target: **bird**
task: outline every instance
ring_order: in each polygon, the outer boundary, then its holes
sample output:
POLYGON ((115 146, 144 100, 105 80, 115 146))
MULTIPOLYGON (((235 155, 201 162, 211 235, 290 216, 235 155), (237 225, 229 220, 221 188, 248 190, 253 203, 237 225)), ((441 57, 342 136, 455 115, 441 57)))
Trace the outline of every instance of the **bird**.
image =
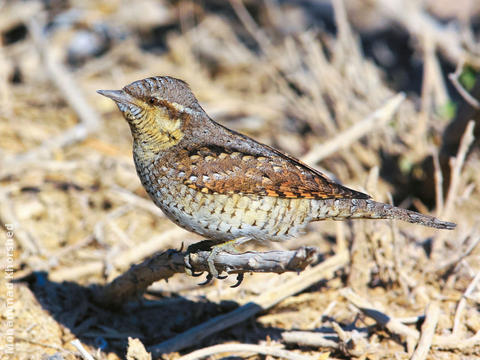
POLYGON ((309 222, 331 219, 335 220, 356 219, 397 219, 439 229, 454 229, 457 224, 373 200, 369 195, 346 187, 331 180, 322 173, 292 156, 224 126, 211 119, 203 109, 187 83, 171 76, 157 76, 135 81, 119 90, 97 90, 98 93, 113 100, 129 125, 133 139, 133 157, 137 173, 145 189, 153 201, 174 223, 187 230, 202 236, 213 243, 208 261, 209 276, 219 277, 214 265, 214 258, 223 249, 252 240, 263 242, 285 240, 303 233, 309 222))

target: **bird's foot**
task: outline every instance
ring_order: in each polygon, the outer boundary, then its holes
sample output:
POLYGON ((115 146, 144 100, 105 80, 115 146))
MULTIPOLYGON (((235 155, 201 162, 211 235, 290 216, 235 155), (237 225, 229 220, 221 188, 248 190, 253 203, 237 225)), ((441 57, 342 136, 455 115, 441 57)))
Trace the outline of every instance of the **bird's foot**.
MULTIPOLYGON (((190 254, 202 251, 211 251, 207 258, 207 267, 208 267, 206 280, 198 285, 205 285, 211 282, 214 278, 221 279, 225 279, 229 276, 221 276, 218 271, 215 264, 215 260, 219 253, 223 252, 234 253, 238 253, 234 246, 244 242, 249 239, 243 238, 238 238, 219 244, 210 240, 206 240, 190 245, 187 250, 187 254, 185 257, 185 263, 187 274, 197 277, 204 273, 202 272, 196 273, 190 260, 190 254)), ((244 279, 244 274, 240 272, 237 276, 237 282, 231 287, 238 287, 244 279)))
POLYGON ((212 246, 210 254, 207 259, 208 270, 209 274, 216 278, 220 279, 224 279, 228 276, 220 277, 214 263, 215 259, 221 251, 225 251, 231 253, 235 253, 237 252, 234 246, 238 239, 234 239, 217 245, 212 246))
POLYGON ((237 282, 233 285, 229 287, 234 288, 238 287, 243 281, 244 279, 244 274, 242 273, 238 273, 237 276, 237 280, 236 278, 237 282))
MULTIPOLYGON (((191 253, 197 253, 201 251, 210 251, 215 244, 215 242, 211 240, 204 240, 197 243, 191 244, 187 249, 187 254, 184 259, 185 266, 187 274, 194 277, 198 277, 202 275, 203 271, 197 273, 191 263, 191 253)), ((201 284, 201 285, 209 283, 212 279, 208 279, 206 282, 201 284)))

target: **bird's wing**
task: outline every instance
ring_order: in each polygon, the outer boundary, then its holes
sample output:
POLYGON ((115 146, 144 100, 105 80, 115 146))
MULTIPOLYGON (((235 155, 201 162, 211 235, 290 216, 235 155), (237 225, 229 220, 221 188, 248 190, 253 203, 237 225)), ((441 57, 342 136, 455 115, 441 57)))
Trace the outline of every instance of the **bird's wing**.
POLYGON ((239 193, 286 198, 299 198, 318 199, 345 198, 368 199, 368 195, 349 189, 330 180, 321 173, 309 167, 298 160, 276 150, 265 146, 266 151, 257 154, 253 149, 247 153, 243 151, 236 151, 215 145, 206 145, 194 148, 185 153, 182 163, 182 169, 178 169, 185 173, 184 182, 187 186, 206 193, 227 194, 239 193))

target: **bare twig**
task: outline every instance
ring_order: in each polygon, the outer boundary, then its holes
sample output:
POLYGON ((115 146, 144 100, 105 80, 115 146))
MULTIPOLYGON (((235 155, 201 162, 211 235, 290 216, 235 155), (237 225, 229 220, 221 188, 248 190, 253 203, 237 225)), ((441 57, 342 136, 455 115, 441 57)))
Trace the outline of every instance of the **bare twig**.
POLYGON ((437 149, 432 150, 432 155, 434 167, 435 192, 436 196, 436 212, 438 216, 443 213, 444 206, 443 185, 443 177, 440 165, 439 159, 439 155, 437 149))
POLYGON ((478 109, 480 108, 480 102, 471 95, 460 83, 459 78, 462 72, 464 66, 464 62, 458 62, 455 72, 448 75, 448 77, 456 89, 466 102, 468 102, 473 108, 478 109))
POLYGON ((242 0, 229 0, 230 3, 236 14, 246 29, 253 38, 258 44, 262 50, 264 54, 268 54, 268 50, 270 47, 270 41, 268 38, 258 26, 245 7, 242 0))
MULTIPOLYGON (((338 336, 340 343, 340 350, 346 355, 350 356, 359 357, 365 354, 367 345, 365 339, 359 336, 354 336, 350 333, 348 333, 342 329, 340 325, 336 322, 332 322, 332 328, 338 336)), ((356 330, 353 335, 357 335, 356 330)))
POLYGON ((332 0, 332 4, 334 11, 335 21, 338 31, 338 37, 339 43, 345 46, 350 46, 354 40, 350 24, 349 23, 345 7, 345 4, 343 0, 332 0))
POLYGON ((386 314, 375 308, 372 304, 355 293, 350 288, 344 288, 339 293, 354 305, 366 315, 370 317, 376 321, 379 325, 383 326, 391 332, 391 333, 403 336, 409 338, 418 339, 419 335, 418 331, 410 328, 394 318, 389 316, 386 314))
POLYGON ((322 144, 315 146, 306 154, 302 157, 302 161, 307 163, 314 164, 343 148, 349 147, 354 142, 373 131, 377 129, 381 129, 392 117, 405 98, 404 93, 399 93, 388 101, 384 106, 374 112, 366 118, 350 127, 350 128, 340 133, 333 139, 322 144))
POLYGON ((289 351, 270 346, 266 346, 249 344, 222 344, 201 349, 179 358, 178 360, 195 360, 222 353, 235 353, 242 352, 266 355, 292 360, 311 360, 312 357, 302 355, 289 351))
POLYGON ((156 236, 154 236, 148 240, 131 248, 126 250, 117 256, 113 261, 114 266, 119 269, 123 269, 150 256, 156 252, 167 248, 177 246, 174 244, 180 244, 186 234, 186 230, 178 227, 174 227, 156 236))
POLYGON ((85 360, 94 360, 93 356, 89 354, 78 339, 76 339, 70 342, 81 354, 82 356, 85 360))
POLYGON ((452 335, 446 336, 435 336, 433 342, 432 347, 445 350, 455 350, 460 351, 474 347, 480 344, 480 330, 475 335, 469 338, 463 339, 457 336, 452 335))
POLYGON ((410 360, 422 360, 426 358, 430 349, 435 331, 438 321, 440 310, 438 304, 433 302, 428 305, 426 310, 425 321, 422 327, 421 336, 417 347, 410 360))
POLYGON ((410 328, 394 318, 382 312, 376 308, 366 300, 362 298, 347 287, 346 289, 341 289, 340 294, 344 297, 367 316, 373 319, 381 326, 385 328, 392 333, 406 338, 407 348, 409 353, 413 353, 413 348, 419 336, 418 331, 410 328))
POLYGON ((265 292, 254 300, 246 304, 227 314, 218 316, 190 329, 183 333, 175 337, 157 345, 152 346, 150 350, 154 356, 161 354, 180 350, 193 345, 201 341, 207 337, 241 322, 260 312, 269 308, 286 298, 301 291, 322 279, 330 276, 338 269, 346 265, 348 261, 348 252, 342 252, 328 259, 322 263, 310 269, 307 269, 298 276, 280 285, 265 292))
POLYGON ((61 347, 53 344, 49 344, 41 341, 36 341, 32 339, 31 340, 31 335, 26 335, 29 337, 15 336, 15 341, 18 342, 23 342, 39 346, 41 347, 54 349, 60 352, 66 352, 70 354, 74 355, 74 352, 72 352, 61 347))
POLYGON ((475 123, 472 119, 468 124, 462 137, 457 155, 455 159, 451 161, 451 165, 452 169, 450 185, 449 188, 443 213, 443 217, 449 218, 453 209, 457 194, 460 178, 461 172, 468 150, 475 139, 473 133, 475 123))
MULTIPOLYGON (((186 231, 178 227, 174 227, 169 230, 165 231, 161 235, 151 237, 151 238, 133 247, 127 249, 113 258, 112 261, 112 265, 117 269, 125 269, 129 266, 150 256, 154 253, 170 247, 170 245, 179 244, 185 235, 186 231)), ((86 275, 98 273, 103 269, 104 265, 103 261, 91 261, 77 266, 62 268, 51 272, 49 278, 53 281, 60 281, 73 280, 86 275)))
POLYGON ((49 279, 52 281, 58 282, 78 279, 92 274, 100 274, 104 267, 104 262, 99 260, 85 263, 77 266, 67 267, 63 267, 57 270, 55 270, 49 273, 49 279))
POLYGON ((145 210, 158 217, 165 217, 165 215, 160 208, 159 208, 150 200, 141 197, 131 192, 126 189, 119 187, 113 187, 110 189, 113 194, 121 199, 126 202, 133 205, 138 208, 145 210))
POLYGON ((69 129, 59 136, 47 140, 40 146, 25 153, 18 155, 13 161, 17 162, 22 160, 27 161, 49 153, 51 150, 71 144, 84 139, 89 133, 97 128, 101 121, 99 116, 95 110, 90 106, 81 92, 77 83, 65 67, 54 59, 50 51, 47 41, 43 35, 43 30, 39 22, 36 17, 32 17, 28 24, 29 31, 40 55, 42 58, 45 69, 50 78, 67 102, 77 114, 80 120, 79 124, 69 129))
POLYGON ((361 333, 356 330, 352 332, 348 332, 342 329, 336 322, 332 322, 332 330, 325 332, 295 331, 287 332, 283 332, 282 335, 283 340, 287 343, 294 344, 301 346, 306 346, 320 348, 329 348, 343 352, 347 357, 359 357, 366 353, 367 345, 366 333, 361 333))
POLYGON ((282 333, 282 339, 287 343, 296 344, 300 346, 306 346, 328 348, 339 350, 340 348, 340 343, 339 339, 330 332, 328 334, 326 333, 303 331, 289 331, 282 333))
MULTIPOLYGON (((137 294, 144 292, 153 282, 168 278, 177 273, 184 273, 189 267, 199 272, 208 271, 208 258, 211 253, 210 251, 203 251, 196 253, 179 252, 170 250, 157 254, 132 268, 98 291, 96 295, 96 301, 100 303, 120 305, 137 294), (188 257, 189 264, 186 264, 186 257, 188 257)), ((240 254, 219 253, 215 258, 215 266, 219 272, 225 271, 229 274, 242 274, 248 272, 264 272, 281 273, 291 271, 297 272, 302 270, 313 261, 315 252, 313 248, 303 247, 295 251, 272 251, 263 253, 251 252, 240 254)))
POLYGON ((468 286, 458 304, 454 320, 454 324, 452 334, 454 336, 459 336, 461 324, 462 324, 462 318, 467 299, 475 289, 480 281, 480 271, 479 271, 468 286))
POLYGON ((444 262, 437 266, 436 270, 434 271, 438 272, 436 273, 445 271, 446 269, 450 269, 471 254, 476 247, 480 244, 480 235, 476 235, 474 240, 471 243, 466 250, 457 256, 448 259, 444 262))
POLYGON ((464 59, 473 64, 479 65, 478 59, 474 56, 470 56, 463 46, 464 42, 460 32, 452 26, 443 25, 422 9, 420 3, 410 1, 406 2, 401 0, 380 0, 375 3, 380 13, 379 16, 383 16, 391 19, 407 29, 410 34, 415 38, 421 39, 427 33, 442 52, 452 63, 457 63, 464 59))
POLYGON ((345 224, 342 222, 336 222, 335 226, 336 228, 336 234, 337 252, 342 252, 348 250, 347 241, 345 234, 345 224))
MULTIPOLYGON (((340 293, 348 300, 366 315, 370 317, 380 325, 385 327, 392 333, 406 337, 407 341, 407 346, 409 347, 420 338, 420 333, 416 330, 412 329, 401 323, 399 319, 396 319, 376 309, 366 300, 357 295, 350 289, 346 288, 341 290, 340 293)), ((460 350, 473 347, 480 343, 480 330, 474 336, 466 339, 462 339, 457 335, 440 336, 436 334, 433 338, 431 346, 436 348, 453 350, 454 349, 460 350)))
POLYGON ((21 247, 25 254, 43 254, 44 250, 41 245, 37 238, 27 229, 18 223, 16 213, 15 215, 13 204, 11 203, 8 192, 0 191, 0 222, 4 227, 6 223, 14 227, 14 233, 15 239, 21 247))

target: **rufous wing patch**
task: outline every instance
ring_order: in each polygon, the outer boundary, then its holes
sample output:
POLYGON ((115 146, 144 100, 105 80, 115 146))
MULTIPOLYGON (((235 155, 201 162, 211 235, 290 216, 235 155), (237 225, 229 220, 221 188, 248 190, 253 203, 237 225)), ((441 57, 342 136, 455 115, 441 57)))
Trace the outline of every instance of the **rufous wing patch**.
POLYGON ((202 192, 221 194, 248 194, 284 198, 326 199, 333 198, 368 198, 368 196, 342 186, 331 181, 318 172, 305 166, 296 159, 284 158, 277 156, 269 157, 252 154, 245 154, 238 151, 234 151, 218 146, 204 146, 189 151, 184 157, 183 162, 194 177, 195 181, 184 181, 188 186, 202 192))

